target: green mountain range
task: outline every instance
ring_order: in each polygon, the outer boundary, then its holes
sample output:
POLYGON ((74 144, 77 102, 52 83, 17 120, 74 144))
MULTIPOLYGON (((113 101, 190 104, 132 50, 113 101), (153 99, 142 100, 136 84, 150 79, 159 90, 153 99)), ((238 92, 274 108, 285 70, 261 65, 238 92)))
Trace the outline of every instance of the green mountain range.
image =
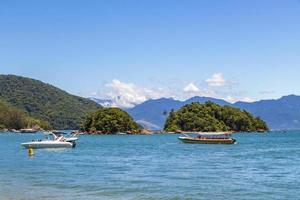
POLYGON ((102 107, 95 102, 88 99, 72 95, 64 91, 49 84, 44 83, 40 81, 28 78, 12 75, 0 75, 0 100, 14 107, 24 111, 25 113, 34 118, 47 121, 56 129, 77 129, 81 126, 82 121, 88 113, 96 111, 96 110, 102 107))

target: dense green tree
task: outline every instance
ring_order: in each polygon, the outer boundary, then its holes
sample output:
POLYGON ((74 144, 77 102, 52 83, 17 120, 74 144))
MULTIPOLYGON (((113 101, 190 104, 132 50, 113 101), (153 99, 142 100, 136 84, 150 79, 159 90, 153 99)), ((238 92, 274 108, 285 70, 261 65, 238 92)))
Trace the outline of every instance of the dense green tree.
POLYGON ((8 128, 9 129, 18 129, 35 127, 37 126, 44 129, 50 129, 51 125, 47 122, 42 120, 35 119, 29 116, 23 111, 19 109, 13 107, 8 104, 1 101, 0 102, 0 129, 8 128))
POLYGON ((130 116, 129 114, 122 110, 118 108, 101 108, 95 112, 88 115, 85 120, 82 126, 83 131, 92 132, 99 131, 102 133, 107 134, 121 132, 134 132, 139 131, 139 127, 138 126, 130 116))
POLYGON ((49 122, 56 129, 78 129, 86 114, 94 111, 101 107, 100 105, 90 100, 72 95, 51 85, 42 82, 37 80, 11 75, 0 75, 0 100, 7 102, 11 105, 24 111, 32 117, 38 119, 49 122))
POLYGON ((212 131, 263 131, 268 130, 267 124, 262 120, 259 117, 255 118, 248 112, 244 110, 242 112, 240 109, 229 106, 221 106, 217 104, 210 102, 206 102, 205 104, 195 103, 188 104, 177 111, 171 111, 166 121, 164 129, 167 131, 174 131, 178 130, 187 131, 205 131, 203 132, 212 131))

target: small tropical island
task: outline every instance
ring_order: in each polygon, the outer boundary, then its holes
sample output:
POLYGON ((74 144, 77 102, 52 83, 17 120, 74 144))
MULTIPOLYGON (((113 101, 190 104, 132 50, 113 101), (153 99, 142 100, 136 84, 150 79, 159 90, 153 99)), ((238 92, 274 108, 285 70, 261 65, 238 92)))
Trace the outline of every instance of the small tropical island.
POLYGON ((170 112, 165 124, 164 129, 167 132, 180 132, 184 131, 193 132, 220 132, 224 131, 241 132, 262 132, 270 130, 267 125, 263 120, 258 117, 255 117, 250 113, 244 110, 243 111, 237 108, 229 106, 221 106, 217 104, 211 102, 207 102, 203 104, 196 102, 183 106, 180 110, 170 112))
POLYGON ((82 126, 82 131, 83 131, 90 134, 114 134, 118 133, 137 134, 149 134, 150 132, 141 128, 132 118, 128 113, 118 108, 101 108, 87 116, 82 126))

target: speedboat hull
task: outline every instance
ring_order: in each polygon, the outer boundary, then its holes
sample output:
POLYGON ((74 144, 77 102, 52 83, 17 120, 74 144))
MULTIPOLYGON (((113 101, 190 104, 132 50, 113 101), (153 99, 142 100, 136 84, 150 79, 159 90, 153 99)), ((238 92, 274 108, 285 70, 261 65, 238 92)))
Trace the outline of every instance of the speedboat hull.
POLYGON ((32 142, 22 143, 22 146, 28 149, 30 148, 34 149, 49 148, 70 148, 75 147, 75 143, 70 142, 54 141, 34 141, 32 142))
POLYGON ((236 140, 232 138, 224 139, 218 139, 202 138, 185 137, 179 137, 178 139, 185 143, 198 144, 233 144, 237 141, 236 140))

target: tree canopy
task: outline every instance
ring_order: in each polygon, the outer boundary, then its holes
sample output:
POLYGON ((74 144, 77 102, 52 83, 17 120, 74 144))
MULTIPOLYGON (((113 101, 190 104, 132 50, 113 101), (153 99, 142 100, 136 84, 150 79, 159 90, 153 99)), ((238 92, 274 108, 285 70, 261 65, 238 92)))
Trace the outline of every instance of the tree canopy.
POLYGON ((255 117, 247 111, 236 108, 229 106, 221 106, 217 104, 210 102, 206 102, 205 104, 195 103, 188 104, 177 111, 171 111, 167 119, 164 127, 165 131, 174 131, 178 130, 185 131, 202 131, 206 132, 213 131, 235 131, 239 132, 244 131, 265 131, 269 129, 266 123, 258 117, 255 117))
POLYGON ((44 129, 49 129, 52 127, 51 126, 48 122, 30 117, 23 111, 19 109, 13 107, 8 104, 1 101, 0 102, 0 129, 4 129, 5 128, 10 129, 14 129, 31 128, 37 126, 44 129))
POLYGON ((139 130, 138 124, 134 122, 134 121, 128 113, 118 108, 101 108, 103 109, 99 109, 95 112, 88 115, 85 120, 82 126, 83 131, 92 132, 100 132, 106 134, 121 132, 134 132, 139 130))
POLYGON ((7 102, 11 105, 26 112, 29 116, 49 122, 56 129, 78 129, 86 114, 94 111, 101 107, 100 105, 90 100, 72 95, 49 84, 44 83, 40 81, 28 78, 12 75, 0 75, 0 100, 7 102))

